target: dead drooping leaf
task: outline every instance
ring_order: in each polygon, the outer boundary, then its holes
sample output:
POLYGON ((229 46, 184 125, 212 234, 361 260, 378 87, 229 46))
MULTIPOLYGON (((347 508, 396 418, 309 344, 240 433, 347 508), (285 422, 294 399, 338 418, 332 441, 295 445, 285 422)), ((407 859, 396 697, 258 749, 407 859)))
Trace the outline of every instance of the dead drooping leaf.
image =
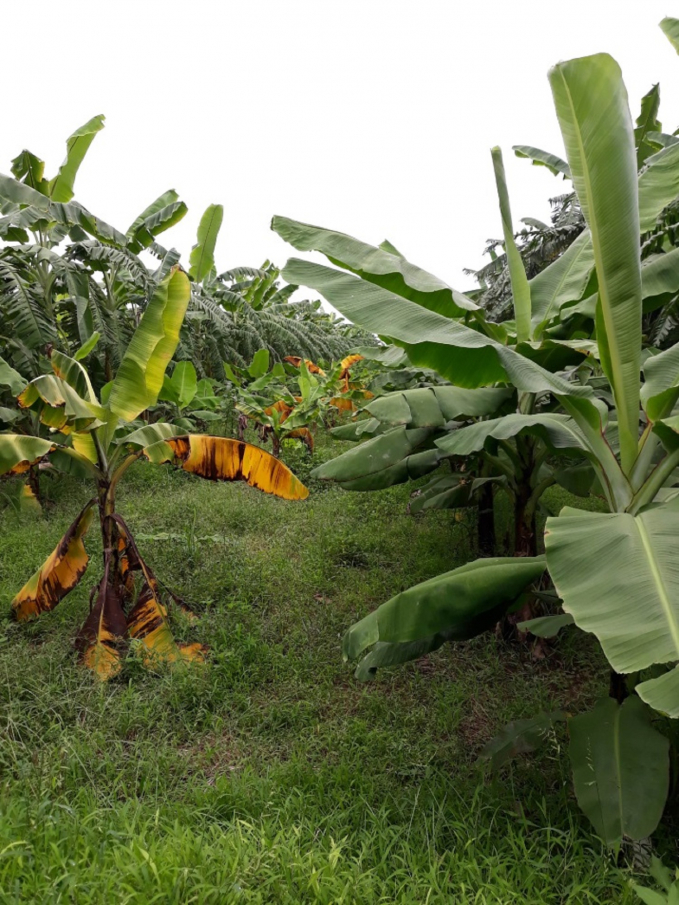
MULTIPOLYGON (((304 359, 305 364, 309 373, 316 373, 325 376, 325 372, 316 364, 310 360, 304 359)), ((301 357, 291 356, 286 356, 283 360, 291 364, 295 367, 300 368, 303 359, 301 357)))
MULTIPOLYGON (((130 579, 133 571, 140 570, 144 578, 138 599, 127 618, 126 630, 131 638, 141 642, 144 648, 143 660, 144 666, 151 667, 162 662, 169 663, 185 660, 203 661, 205 650, 204 646, 198 643, 182 645, 176 643, 167 620, 167 611, 160 598, 157 579, 151 569, 141 556, 127 525, 121 517, 113 516, 118 526, 120 536, 125 552, 123 556, 119 556, 119 567, 125 579, 130 579)), ((186 610, 191 611, 183 604, 186 610)))
POLYGON ((352 411, 356 410, 356 404, 348 397, 338 396, 330 399, 330 405, 334 406, 340 411, 352 411))
POLYGON ((351 354, 341 360, 340 364, 342 371, 340 376, 343 377, 345 376, 345 372, 348 372, 353 365, 359 361, 364 360, 364 356, 357 354, 351 354))
POLYGON ((152 667, 161 663, 174 663, 180 661, 192 661, 203 662, 206 649, 199 643, 184 645, 177 644, 167 621, 167 611, 158 598, 156 589, 145 579, 138 599, 127 620, 127 627, 130 637, 141 642, 144 647, 143 662, 145 666, 152 667))
POLYGON ((280 423, 284 422, 293 410, 293 407, 288 404, 283 399, 279 399, 272 405, 264 409, 264 414, 272 416, 274 410, 280 413, 280 423))
POLYGON ((116 675, 121 670, 121 659, 127 627, 119 593, 107 582, 108 572, 101 583, 96 603, 76 638, 75 646, 80 652, 81 662, 95 673, 100 680, 104 681, 116 675))
POLYGON ((313 453, 314 447, 314 439, 310 430, 304 426, 291 431, 285 436, 288 438, 300 439, 307 447, 310 453, 313 453))
POLYGON ((260 448, 244 442, 231 439, 201 435, 188 435, 184 437, 169 439, 165 443, 174 454, 176 462, 186 471, 211 480, 233 481, 242 480, 263 491, 290 500, 301 500, 307 498, 309 491, 282 462, 260 448))
POLYGON ((54 550, 43 564, 18 593, 12 602, 12 608, 15 618, 20 621, 27 621, 55 608, 58 603, 76 586, 87 568, 89 558, 82 539, 91 524, 93 499, 82 510, 54 550))

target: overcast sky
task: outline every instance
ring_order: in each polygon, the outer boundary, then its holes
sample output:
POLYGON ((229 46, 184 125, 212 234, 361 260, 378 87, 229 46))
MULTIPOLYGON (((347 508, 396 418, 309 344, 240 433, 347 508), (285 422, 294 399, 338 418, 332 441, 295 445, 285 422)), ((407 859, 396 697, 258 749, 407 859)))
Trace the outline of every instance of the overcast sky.
POLYGON ((409 259, 461 289, 471 286, 461 269, 482 264, 485 239, 501 234, 489 148, 498 143, 504 150, 515 226, 522 216, 548 217, 548 198, 565 190, 567 184, 511 154, 512 144, 531 144, 563 155, 546 74, 556 61, 601 51, 612 53, 622 67, 635 118, 641 97, 657 80, 661 85, 661 119, 667 132, 679 127, 679 58, 656 25, 664 15, 679 15, 666 0, 570 0, 567 7, 530 0, 230 0, 119 0, 101 3, 60 0, 32 0, 28 21, 19 16, 3 41, 3 127, 0 137, 0 172, 9 172, 11 158, 26 147, 47 161, 46 174, 52 176, 63 159, 66 136, 96 113, 106 114, 106 129, 96 137, 76 182, 76 198, 103 219, 124 230, 151 200, 173 186, 190 208, 186 219, 163 238, 188 256, 201 213, 212 201, 224 204, 225 218, 217 249, 218 268, 260 264, 266 257, 281 265, 293 251, 268 228, 275 213, 350 233, 368 242, 392 241, 409 259))

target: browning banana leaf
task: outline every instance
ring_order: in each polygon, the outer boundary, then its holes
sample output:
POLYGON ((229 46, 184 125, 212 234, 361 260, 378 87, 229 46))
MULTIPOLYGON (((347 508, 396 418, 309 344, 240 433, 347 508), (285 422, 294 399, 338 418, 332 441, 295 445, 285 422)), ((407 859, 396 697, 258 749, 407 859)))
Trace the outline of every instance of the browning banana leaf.
POLYGON ((122 665, 121 658, 124 647, 124 640, 127 634, 127 624, 122 608, 122 601, 115 588, 107 582, 107 573, 101 581, 97 601, 80 631, 75 642, 76 649, 80 652, 80 659, 83 664, 93 671, 98 678, 103 681, 110 679, 120 671, 122 665))
POLYGON ((284 464, 267 452, 253 445, 232 439, 202 435, 187 435, 159 441, 146 448, 143 453, 155 464, 170 462, 181 467, 186 471, 211 480, 229 481, 242 480, 254 487, 288 500, 302 500, 307 498, 309 491, 284 464))
POLYGON ((23 622, 36 618, 43 613, 54 609, 61 600, 77 585, 87 568, 89 558, 84 546, 83 538, 90 526, 93 512, 92 507, 95 501, 91 500, 80 513, 49 557, 18 593, 12 602, 12 610, 16 619, 23 622))

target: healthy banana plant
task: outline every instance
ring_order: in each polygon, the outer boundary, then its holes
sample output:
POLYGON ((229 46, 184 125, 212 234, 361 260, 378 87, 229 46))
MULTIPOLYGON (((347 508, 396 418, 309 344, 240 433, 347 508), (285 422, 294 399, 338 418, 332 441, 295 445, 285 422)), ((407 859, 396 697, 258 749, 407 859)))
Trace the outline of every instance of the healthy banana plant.
MULTIPOLYGON (((679 152, 674 144, 647 159, 639 176, 633 127, 620 68, 610 56, 602 54, 557 64, 548 75, 573 181, 588 228, 558 261, 529 283, 515 261, 512 285, 516 313, 514 344, 485 331, 461 295, 403 260, 375 248, 370 256, 355 240, 287 222, 273 224, 299 247, 316 248, 351 267, 355 276, 293 258, 284 272, 287 278, 319 290, 345 316, 403 345, 413 361, 432 367, 460 386, 512 385, 522 394, 553 397, 570 419, 564 423, 595 472, 609 511, 597 513, 568 508, 546 522, 545 557, 480 560, 405 591, 353 626, 344 638, 344 655, 353 660, 373 645, 363 671, 421 655, 447 641, 477 635, 518 602, 528 586, 547 569, 564 606, 562 619, 597 637, 612 668, 612 697, 602 699, 592 712, 569 718, 570 748, 577 799, 600 835, 611 846, 650 835, 662 816, 669 785, 669 744, 653 723, 659 714, 679 718, 679 572, 675 538, 679 530, 679 494, 674 486, 679 458, 679 417, 674 413, 679 396, 679 345, 643 359, 641 325, 645 290, 639 238, 679 194, 679 152), (580 300, 587 291, 595 291, 596 353, 611 390, 610 404, 567 374, 549 372, 545 327, 565 304, 580 300)), ((522 416, 533 425, 547 427, 549 416, 527 412, 522 416)), ((501 204, 506 246, 512 248, 507 205, 501 204)), ((459 436, 479 429, 474 425, 459 430, 459 436)), ((571 351, 576 344, 553 340, 571 351)))
POLYGON ((139 316, 157 283, 179 256, 167 252, 155 244, 156 237, 182 219, 188 208, 171 189, 146 207, 124 234, 98 218, 73 199, 77 173, 95 137, 104 127, 104 116, 97 116, 75 131, 67 141, 66 158, 53 179, 44 178, 45 162, 25 149, 12 161, 11 176, 0 175, 0 238, 5 244, 0 250, 0 311, 1 337, 8 359, 22 372, 35 377, 44 371, 50 349, 57 346, 73 353, 98 333, 102 375, 94 375, 99 386, 110 379, 123 354, 139 316), (137 255, 147 247, 166 259, 156 275, 150 273, 137 255))
POLYGON ((34 378, 18 396, 19 405, 34 412, 53 433, 49 439, 6 433, 0 435, 0 474, 18 474, 45 459, 63 471, 90 478, 94 493, 50 556, 12 600, 12 610, 17 620, 26 621, 52 610, 80 581, 89 563, 83 540, 96 514, 103 544, 103 573, 92 609, 75 641, 82 662, 104 680, 120 672, 124 653, 131 640, 139 643, 144 663, 202 658, 200 645, 179 646, 173 639, 157 578, 140 554, 130 529, 116 509, 116 492, 121 479, 132 464, 143 457, 156 464, 169 463, 209 480, 241 481, 285 499, 304 499, 309 492, 281 462, 257 447, 236 440, 185 433, 179 426, 160 423, 139 427, 138 417, 157 401, 168 364, 175 352, 191 289, 187 275, 176 267, 158 286, 141 319, 114 378, 101 399, 96 396, 86 369, 77 361, 55 350, 51 354, 52 374, 34 378), (135 594, 134 575, 141 575, 139 593, 135 594))

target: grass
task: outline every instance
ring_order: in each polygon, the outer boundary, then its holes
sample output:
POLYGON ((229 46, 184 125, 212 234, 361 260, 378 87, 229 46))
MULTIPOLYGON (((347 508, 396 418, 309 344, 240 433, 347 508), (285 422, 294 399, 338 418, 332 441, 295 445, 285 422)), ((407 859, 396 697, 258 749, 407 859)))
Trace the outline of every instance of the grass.
MULTIPOLYGON (((551 658, 541 662, 490 637, 443 649, 429 658, 360 685, 340 657, 340 637, 352 622, 407 586, 465 562, 471 555, 472 524, 444 512, 413 518, 406 514, 408 486, 372 494, 350 494, 316 485, 304 504, 284 503, 241 485, 211 485, 179 472, 137 464, 120 490, 119 507, 159 577, 187 598, 202 615, 196 624, 175 616, 177 637, 210 644, 209 664, 149 675, 132 656, 119 679, 103 686, 75 665, 71 642, 87 611, 89 589, 98 576, 100 549, 94 531, 88 540, 91 575, 51 614, 28 626, 0 622, 0 903, 11 903, 334 903, 632 903, 628 872, 614 866, 573 802, 563 735, 556 734, 543 750, 491 778, 476 765, 479 749, 505 722, 547 708, 578 709, 605 687, 605 667, 595 647, 566 633, 551 658)), ((12 596, 52 549, 90 493, 86 486, 63 478, 43 480, 50 503, 43 518, 20 517, 7 504, 0 536, 0 603, 6 613, 12 596)), ((299 473, 310 470, 302 455, 293 457, 299 473)))

